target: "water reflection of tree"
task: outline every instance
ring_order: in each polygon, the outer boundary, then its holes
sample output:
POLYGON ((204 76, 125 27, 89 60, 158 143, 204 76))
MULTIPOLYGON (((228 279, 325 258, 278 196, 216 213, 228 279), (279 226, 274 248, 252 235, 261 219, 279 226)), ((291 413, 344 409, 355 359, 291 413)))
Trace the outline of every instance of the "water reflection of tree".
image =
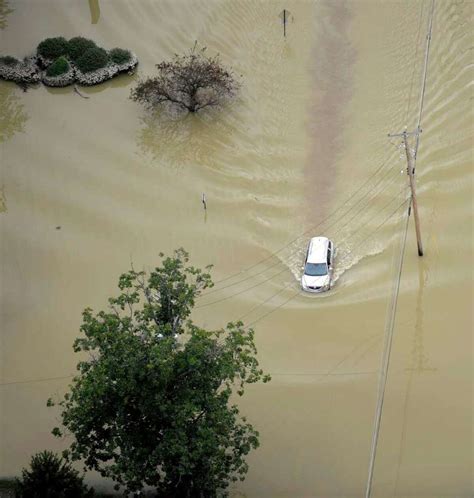
POLYGON ((1 82, 0 87, 0 143, 10 139, 15 133, 24 131, 24 126, 28 116, 24 110, 24 107, 19 97, 15 93, 15 88, 13 84, 1 82))
POLYGON ((8 0, 0 0, 0 29, 5 29, 7 26, 7 16, 15 10, 9 7, 9 3, 8 0))
POLYGON ((193 115, 174 115, 164 112, 159 113, 150 113, 141 119, 143 126, 138 135, 138 146, 142 152, 161 164, 165 163, 172 168, 177 169, 190 165, 200 165, 210 167, 219 167, 220 157, 223 162, 225 157, 230 157, 235 146, 230 138, 233 132, 232 119, 229 115, 225 118, 215 119, 213 112, 193 115))
POLYGON ((100 11, 99 0, 89 0, 89 6, 91 17, 91 24, 97 24, 99 20, 100 16, 100 11))

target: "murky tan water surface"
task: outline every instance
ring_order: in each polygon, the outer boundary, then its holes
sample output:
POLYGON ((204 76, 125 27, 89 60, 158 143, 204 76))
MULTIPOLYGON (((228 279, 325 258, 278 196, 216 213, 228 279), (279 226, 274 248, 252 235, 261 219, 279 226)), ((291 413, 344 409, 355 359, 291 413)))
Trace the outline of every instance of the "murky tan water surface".
MULTIPOLYGON (((238 1, 0 0, 0 52, 23 57, 46 35, 89 36, 105 47, 124 46, 139 54, 139 74, 152 74, 155 63, 200 41, 233 67, 244 83, 239 98, 223 112, 180 118, 148 114, 127 98, 135 77, 127 76, 83 92, 91 98, 83 100, 71 90, 32 89, 25 93, 9 83, 0 82, 1 201, 0 206, 2 279, 0 476, 14 476, 36 450, 62 447, 49 433, 57 415, 45 406, 47 397, 64 391, 76 362, 71 345, 78 332, 83 307, 103 308, 115 289, 117 277, 133 261, 136 267, 154 266, 159 252, 185 246, 198 266, 213 263, 217 287, 200 299, 194 319, 210 328, 240 317, 255 326, 261 364, 273 377, 271 384, 252 387, 240 405, 261 433, 261 448, 249 457, 250 470, 245 482, 235 487, 236 497, 361 497, 365 490, 384 332, 394 289, 406 213, 407 187, 403 151, 386 134, 416 127, 430 1, 238 1), (297 282, 308 237, 326 233, 337 244, 336 283, 330 294, 301 296, 297 282), (285 40, 278 13, 285 7, 292 15, 285 40), (203 191, 208 201, 207 215, 200 204, 203 191)), ((410 219, 373 485, 373 497, 472 497, 472 326, 472 276, 473 4, 468 1, 437 1, 435 5, 432 41, 417 167, 419 200, 426 256, 419 260, 410 219)))

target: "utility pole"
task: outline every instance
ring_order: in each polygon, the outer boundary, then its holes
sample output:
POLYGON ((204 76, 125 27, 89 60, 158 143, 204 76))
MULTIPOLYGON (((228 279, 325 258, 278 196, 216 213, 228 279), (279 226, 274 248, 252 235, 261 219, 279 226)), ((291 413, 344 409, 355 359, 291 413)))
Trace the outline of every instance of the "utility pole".
POLYGON ((416 235, 417 239, 418 255, 423 257, 423 249, 421 237, 421 232, 417 201, 416 192, 416 187, 414 175, 415 175, 415 170, 412 153, 409 147, 407 136, 410 135, 414 135, 418 137, 421 132, 420 127, 416 131, 408 133, 406 130, 402 133, 396 134, 389 134, 388 137, 398 137, 402 136, 406 155, 407 165, 407 172, 409 179, 411 194, 410 209, 412 205, 414 214, 416 235))
MULTIPOLYGON (((411 202, 413 206, 413 210, 414 214, 416 235, 417 239, 418 255, 423 257, 423 249, 421 237, 421 233, 417 201, 416 192, 416 188, 414 176, 415 172, 413 162, 413 157, 408 145, 407 136, 406 130, 403 135, 405 149, 407 161, 407 170, 409 178, 410 183, 411 195, 411 202)), ((419 130, 416 135, 419 136, 419 130)))

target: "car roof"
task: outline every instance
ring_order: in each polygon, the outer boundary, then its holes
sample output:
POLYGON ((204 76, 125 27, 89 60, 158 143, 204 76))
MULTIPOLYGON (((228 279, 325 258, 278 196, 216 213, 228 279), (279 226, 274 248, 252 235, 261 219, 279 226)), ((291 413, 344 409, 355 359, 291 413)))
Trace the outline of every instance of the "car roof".
POLYGON ((323 263, 327 261, 327 254, 329 239, 325 237, 314 237, 310 240, 308 252, 307 262, 312 263, 323 263))

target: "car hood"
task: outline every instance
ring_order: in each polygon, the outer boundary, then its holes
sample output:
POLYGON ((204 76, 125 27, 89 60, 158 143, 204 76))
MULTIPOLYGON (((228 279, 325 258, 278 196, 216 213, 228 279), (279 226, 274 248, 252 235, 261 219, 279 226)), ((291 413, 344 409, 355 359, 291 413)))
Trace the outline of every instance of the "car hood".
POLYGON ((329 275, 319 276, 313 276, 303 275, 302 278, 302 283, 304 286, 311 287, 323 287, 329 284, 330 280, 330 279, 329 275))

